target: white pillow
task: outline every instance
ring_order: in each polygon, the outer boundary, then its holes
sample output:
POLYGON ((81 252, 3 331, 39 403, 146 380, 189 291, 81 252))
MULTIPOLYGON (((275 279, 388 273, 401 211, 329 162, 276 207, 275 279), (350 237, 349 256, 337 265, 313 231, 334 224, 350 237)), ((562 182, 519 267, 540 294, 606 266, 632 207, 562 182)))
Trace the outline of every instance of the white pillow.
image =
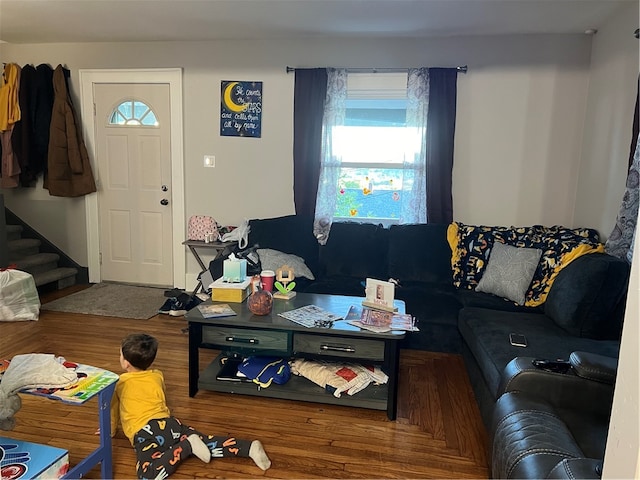
POLYGON ((521 248, 508 245, 499 242, 495 242, 490 253, 487 266, 475 290, 481 292, 490 293, 510 300, 522 306, 525 301, 525 297, 538 265, 543 250, 530 248, 521 248))
POLYGON ((261 268, 264 270, 271 270, 275 271, 285 265, 289 266, 293 271, 295 277, 304 277, 310 280, 315 280, 314 275, 306 265, 304 259, 298 256, 281 252, 273 249, 256 249, 257 252, 260 258, 261 268))

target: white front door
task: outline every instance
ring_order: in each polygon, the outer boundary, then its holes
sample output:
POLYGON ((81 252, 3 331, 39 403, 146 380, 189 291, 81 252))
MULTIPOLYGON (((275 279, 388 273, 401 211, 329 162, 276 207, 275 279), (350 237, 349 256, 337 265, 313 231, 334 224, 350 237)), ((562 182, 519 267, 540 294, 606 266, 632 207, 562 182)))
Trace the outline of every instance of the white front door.
POLYGON ((95 83, 93 87, 96 161, 98 172, 98 213, 101 280, 147 285, 173 286, 173 259, 171 149, 171 113, 169 84, 127 84, 95 83))

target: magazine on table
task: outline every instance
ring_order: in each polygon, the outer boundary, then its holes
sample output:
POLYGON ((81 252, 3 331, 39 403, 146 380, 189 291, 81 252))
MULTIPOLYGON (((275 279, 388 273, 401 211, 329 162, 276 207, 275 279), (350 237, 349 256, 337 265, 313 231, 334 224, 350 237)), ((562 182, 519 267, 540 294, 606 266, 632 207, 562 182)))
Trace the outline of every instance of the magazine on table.
POLYGON ((200 312, 204 318, 215 318, 220 317, 233 316, 237 315, 235 311, 227 304, 199 304, 197 307, 200 312))
POLYGON ((332 326, 334 321, 337 320, 344 318, 343 317, 327 311, 320 307, 313 305, 309 305, 278 314, 279 315, 293 322, 309 328, 315 327, 328 328, 332 326))
POLYGON ((419 331, 415 323, 415 319, 412 315, 386 311, 352 305, 345 319, 351 324, 367 330, 379 333, 385 333, 393 330, 414 331, 419 331))

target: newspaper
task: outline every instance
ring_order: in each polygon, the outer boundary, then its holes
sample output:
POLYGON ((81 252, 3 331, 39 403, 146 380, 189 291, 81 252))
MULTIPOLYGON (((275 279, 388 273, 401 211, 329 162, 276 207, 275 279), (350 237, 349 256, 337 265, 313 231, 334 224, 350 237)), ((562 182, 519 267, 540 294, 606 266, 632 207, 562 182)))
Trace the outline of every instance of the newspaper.
POLYGON ((343 319, 343 317, 327 311, 320 307, 313 305, 309 305, 278 314, 279 315, 293 322, 309 328, 315 327, 318 328, 330 328, 335 320, 343 319))

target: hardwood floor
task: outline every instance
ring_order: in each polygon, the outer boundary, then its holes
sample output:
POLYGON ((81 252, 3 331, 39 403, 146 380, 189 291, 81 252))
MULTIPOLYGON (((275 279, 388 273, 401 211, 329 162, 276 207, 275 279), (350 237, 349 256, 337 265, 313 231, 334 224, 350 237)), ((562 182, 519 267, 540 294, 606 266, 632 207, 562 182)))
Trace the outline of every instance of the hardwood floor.
MULTIPOLYGON (((184 462, 172 478, 252 478, 261 476, 275 478, 488 478, 489 472, 486 435, 461 357, 456 355, 406 350, 401 351, 398 419, 393 422, 381 411, 201 391, 193 398, 188 397, 188 336, 181 331, 186 325, 184 318, 159 315, 145 321, 45 311, 41 311, 39 322, 0 322, 0 358, 10 358, 15 354, 39 352, 53 353, 71 360, 94 365, 119 373, 119 343, 127 333, 143 331, 156 336, 161 344, 154 367, 164 371, 169 405, 174 415, 203 432, 220 434, 231 433, 241 438, 262 440, 273 466, 264 473, 248 459, 217 459, 206 465, 193 457, 184 462)), ((23 408, 18 412, 16 429, 0 435, 57 446, 69 450, 71 464, 75 465, 97 447, 97 400, 91 400, 86 405, 74 406, 22 394, 23 408)), ((119 429, 113 443, 114 478, 135 478, 135 455, 129 442, 119 429)), ((42 304, 81 288, 71 287, 62 291, 43 295, 42 304)), ((201 350, 202 367, 209 363, 217 352, 201 350)), ((98 466, 85 478, 101 478, 98 466)))

